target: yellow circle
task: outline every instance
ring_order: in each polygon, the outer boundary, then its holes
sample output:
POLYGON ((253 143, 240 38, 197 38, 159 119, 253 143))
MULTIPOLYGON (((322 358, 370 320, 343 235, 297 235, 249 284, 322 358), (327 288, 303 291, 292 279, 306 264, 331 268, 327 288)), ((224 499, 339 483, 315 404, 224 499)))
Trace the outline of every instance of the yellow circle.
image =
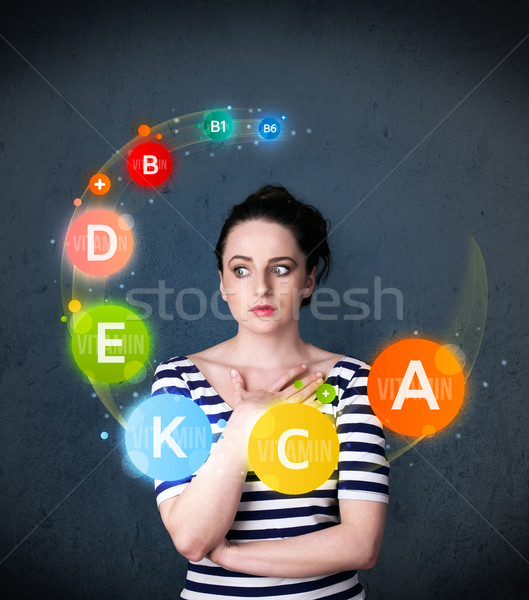
POLYGON ((327 481, 337 467, 339 451, 339 443, 334 424, 317 408, 298 403, 279 404, 272 408, 259 419, 251 432, 248 447, 249 461, 253 470, 265 485, 281 493, 288 494, 302 494, 315 489, 327 481))
POLYGON ((71 300, 69 303, 68 307, 69 309, 72 313, 76 313, 80 311, 81 307, 81 305, 80 301, 76 300, 71 300))

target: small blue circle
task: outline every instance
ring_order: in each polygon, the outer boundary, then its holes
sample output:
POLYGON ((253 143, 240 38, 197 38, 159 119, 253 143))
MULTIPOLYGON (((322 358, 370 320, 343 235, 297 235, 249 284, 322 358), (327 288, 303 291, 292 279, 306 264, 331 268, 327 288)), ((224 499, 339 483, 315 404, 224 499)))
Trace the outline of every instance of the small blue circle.
POLYGON ((103 440, 105 440, 109 437, 107 432, 106 431, 102 431, 100 435, 103 440))
POLYGON ((227 424, 227 421, 224 419, 219 419, 219 422, 218 420, 217 425, 221 428, 225 428, 227 424))
POLYGON ((208 418, 201 408, 190 399, 176 394, 158 394, 141 403, 132 413, 127 423, 125 442, 129 458, 139 470, 154 479, 174 481, 187 478, 198 470, 208 458, 212 443, 212 431, 208 418))
POLYGON ((259 132, 261 136, 265 139, 270 140, 277 138, 280 133, 281 128, 280 123, 275 119, 270 117, 262 120, 259 125, 259 132))

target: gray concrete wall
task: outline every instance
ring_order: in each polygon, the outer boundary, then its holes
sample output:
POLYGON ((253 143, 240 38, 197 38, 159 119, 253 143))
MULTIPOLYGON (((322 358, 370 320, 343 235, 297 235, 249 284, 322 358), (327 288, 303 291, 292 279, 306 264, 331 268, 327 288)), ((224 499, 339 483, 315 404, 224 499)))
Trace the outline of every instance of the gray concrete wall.
MULTIPOLYGON (((164 196, 213 245, 227 209, 265 183, 279 183, 322 210, 336 228, 329 238, 336 264, 327 284, 342 293, 348 288, 369 288, 368 303, 373 308, 375 275, 385 287, 398 287, 404 298, 403 320, 398 319, 390 297, 384 299, 382 319, 343 320, 351 310, 341 303, 335 320, 321 320, 306 312, 302 324, 303 337, 320 346, 371 361, 387 342, 415 331, 456 340, 449 328, 464 286, 467 240, 473 235, 483 252, 489 284, 488 313, 482 345, 470 379, 464 412, 446 431, 392 463, 390 504, 383 548, 376 568, 361 574, 370 600, 523 598, 529 583, 527 383, 527 208, 529 196, 528 40, 499 64, 529 31, 528 9, 525 3, 385 2, 153 2, 9 3, 0 23, 1 99, 0 111, 1 227, 1 338, 2 430, 0 568, 4 598, 176 598, 186 565, 174 550, 158 516, 150 480, 129 478, 122 470, 122 428, 111 418, 71 361, 62 309, 59 280, 62 240, 73 210, 72 199, 81 194, 90 174, 133 137, 139 122, 159 123, 174 116, 227 105, 253 107, 288 115, 287 126, 298 133, 286 143, 272 147, 223 147, 211 157, 205 152, 181 159, 179 174, 164 196)), ((115 298, 135 286, 199 287, 211 295, 217 286, 212 248, 159 197, 136 215, 134 277, 113 278, 115 298)), ((208 314, 198 321, 150 319, 154 361, 200 350, 234 334, 234 325, 208 314)), ((125 409, 136 402, 129 389, 114 388, 125 409)), ((149 381, 139 386, 140 394, 149 393, 149 381)))

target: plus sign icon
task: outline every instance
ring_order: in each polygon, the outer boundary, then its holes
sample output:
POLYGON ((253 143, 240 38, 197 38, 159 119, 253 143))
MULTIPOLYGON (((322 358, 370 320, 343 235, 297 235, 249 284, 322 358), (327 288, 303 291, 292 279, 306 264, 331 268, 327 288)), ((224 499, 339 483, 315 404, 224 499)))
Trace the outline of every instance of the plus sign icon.
POLYGON ((145 142, 135 147, 131 152, 128 159, 127 164, 129 174, 134 181, 138 184, 146 187, 157 186, 165 182, 171 174, 173 167, 173 163, 171 155, 167 149, 159 143, 153 142, 145 142))
POLYGON ((92 192, 96 195, 103 195, 107 193, 110 189, 111 185, 110 179, 106 175, 102 173, 97 173, 92 176, 89 182, 89 187, 92 192))
POLYGON ((316 396, 319 401, 324 404, 331 403, 336 396, 336 392, 335 387, 329 384, 325 383, 317 388, 316 392, 316 396))

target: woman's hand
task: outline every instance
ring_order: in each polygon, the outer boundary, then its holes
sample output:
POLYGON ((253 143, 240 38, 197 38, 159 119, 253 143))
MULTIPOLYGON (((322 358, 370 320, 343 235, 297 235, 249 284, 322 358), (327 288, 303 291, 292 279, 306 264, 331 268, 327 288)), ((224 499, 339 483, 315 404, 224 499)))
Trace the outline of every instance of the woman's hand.
POLYGON ((323 382, 323 375, 320 371, 308 375, 301 380, 302 385, 299 389, 292 384, 286 385, 294 379, 298 380, 300 374, 306 370, 306 365, 302 364, 290 369, 283 374, 269 387, 261 390, 246 390, 244 381, 239 371, 235 369, 231 369, 231 379, 234 390, 233 405, 234 410, 248 410, 252 412, 263 413, 275 402, 290 403, 312 401, 316 390, 323 382))

